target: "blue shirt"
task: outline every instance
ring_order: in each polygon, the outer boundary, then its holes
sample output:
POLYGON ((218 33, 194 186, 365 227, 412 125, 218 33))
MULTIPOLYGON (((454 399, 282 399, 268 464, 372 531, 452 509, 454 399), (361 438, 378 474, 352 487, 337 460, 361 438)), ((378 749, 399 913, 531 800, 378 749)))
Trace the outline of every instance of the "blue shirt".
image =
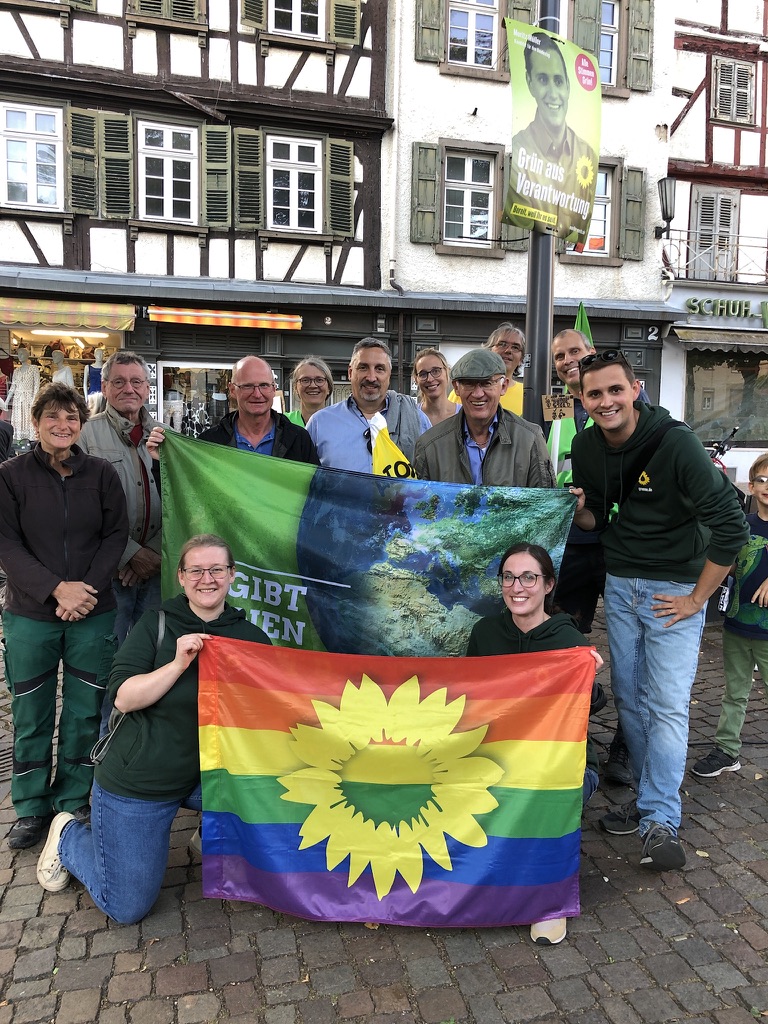
POLYGON ((275 435, 275 427, 274 418, 272 418, 270 431, 254 446, 240 433, 237 424, 237 419, 235 419, 234 428, 236 447, 240 450, 271 456, 273 451, 275 435))
POLYGON ((474 483, 480 486, 483 482, 482 477, 482 470, 484 459, 498 425, 498 411, 488 429, 489 437, 488 442, 484 448, 481 448, 471 436, 468 430, 465 419, 463 425, 463 435, 465 448, 466 448, 474 483))
MULTIPOLYGON (((369 420, 363 415, 353 398, 349 396, 343 401, 318 410, 310 419, 306 427, 317 449, 322 466, 372 474, 372 450, 369 420)), ((418 415, 422 433, 432 427, 428 417, 418 408, 418 415)), ((390 405, 390 399, 388 394, 382 413, 386 420, 390 405)), ((406 401, 413 401, 406 396, 397 396, 406 401)))

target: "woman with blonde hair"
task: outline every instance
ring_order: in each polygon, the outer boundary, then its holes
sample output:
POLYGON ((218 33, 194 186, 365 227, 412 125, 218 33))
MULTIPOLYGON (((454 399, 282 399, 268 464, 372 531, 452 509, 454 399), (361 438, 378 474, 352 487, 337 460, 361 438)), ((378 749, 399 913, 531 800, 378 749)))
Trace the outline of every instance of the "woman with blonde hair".
POLYGON ((434 426, 459 412, 459 406, 449 399, 448 394, 450 383, 450 367, 444 355, 436 348, 427 348, 417 354, 413 368, 413 377, 421 393, 417 403, 434 426))
POLYGON ((299 426, 305 426, 311 416, 327 404, 333 393, 333 377, 330 369, 324 360, 314 355, 308 355, 299 362, 294 369, 291 376, 294 392, 298 400, 298 407, 291 410, 287 415, 289 420, 299 426))

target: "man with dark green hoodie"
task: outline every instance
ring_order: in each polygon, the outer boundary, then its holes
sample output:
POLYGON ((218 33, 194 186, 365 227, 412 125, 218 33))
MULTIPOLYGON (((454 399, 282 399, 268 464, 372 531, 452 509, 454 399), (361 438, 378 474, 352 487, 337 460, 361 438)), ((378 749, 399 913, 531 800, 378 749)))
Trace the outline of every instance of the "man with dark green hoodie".
POLYGON ((686 763, 689 699, 695 673, 707 601, 726 574, 749 531, 734 489, 725 475, 715 468, 699 441, 686 425, 673 420, 665 409, 637 402, 640 386, 622 352, 611 350, 580 360, 582 401, 594 425, 577 434, 572 445, 573 491, 579 498, 574 522, 582 529, 600 531, 607 571, 604 601, 615 699, 629 751, 638 800, 604 816, 600 824, 613 835, 639 832, 643 843, 641 863, 663 871, 683 866, 686 857, 677 835, 681 819, 680 787, 686 763))

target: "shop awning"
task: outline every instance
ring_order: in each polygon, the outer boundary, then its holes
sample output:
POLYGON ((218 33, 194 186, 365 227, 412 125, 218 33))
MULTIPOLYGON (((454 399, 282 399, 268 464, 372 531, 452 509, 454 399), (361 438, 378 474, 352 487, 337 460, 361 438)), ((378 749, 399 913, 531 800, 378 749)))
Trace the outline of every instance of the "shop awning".
POLYGON ((159 306, 148 306, 149 321, 164 323, 171 323, 274 330, 300 330, 302 326, 302 317, 297 315, 262 312, 251 312, 224 310, 179 308, 159 306))
POLYGON ((673 329, 678 337, 683 348, 710 351, 768 352, 768 332, 722 331, 678 327, 673 325, 673 329))
POLYGON ((135 305, 119 305, 108 303, 84 303, 26 298, 11 298, 0 295, 0 325, 13 325, 38 326, 67 329, 106 329, 114 331, 127 331, 133 329, 136 314, 135 305))

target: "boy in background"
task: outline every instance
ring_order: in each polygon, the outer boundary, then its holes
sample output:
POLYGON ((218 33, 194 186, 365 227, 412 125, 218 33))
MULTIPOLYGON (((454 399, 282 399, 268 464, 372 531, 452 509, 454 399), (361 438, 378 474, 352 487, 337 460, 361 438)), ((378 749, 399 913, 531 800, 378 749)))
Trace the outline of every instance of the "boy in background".
POLYGON ((756 664, 768 694, 768 453, 763 453, 753 464, 750 470, 749 490, 756 500, 757 511, 746 516, 751 536, 737 556, 734 573, 735 583, 724 621, 723 638, 723 654, 725 689, 713 750, 691 767, 694 775, 704 778, 711 778, 740 769, 741 734, 756 664))

